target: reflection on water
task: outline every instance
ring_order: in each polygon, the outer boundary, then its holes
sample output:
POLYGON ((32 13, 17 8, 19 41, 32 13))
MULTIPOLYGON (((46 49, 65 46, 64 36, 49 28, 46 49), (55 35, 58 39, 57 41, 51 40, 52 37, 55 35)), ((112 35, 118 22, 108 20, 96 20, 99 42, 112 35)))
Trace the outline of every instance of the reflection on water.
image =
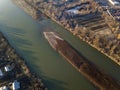
POLYGON ((34 20, 20 9, 14 5, 12 4, 10 0, 1 0, 4 1, 0 3, 0 29, 8 39, 10 43, 17 51, 22 57, 24 57, 31 69, 37 73, 38 75, 44 79, 44 82, 50 90, 95 90, 97 89, 76 70, 64 59, 56 52, 50 47, 47 41, 43 36, 42 32, 45 31, 53 30, 57 32, 80 52, 87 58, 106 71, 116 78, 118 80, 120 80, 120 68, 106 57, 97 51, 75 37, 67 31, 55 23, 48 19, 43 20, 39 22, 38 22, 34 20))
MULTIPOLYGON (((49 28, 46 28, 52 25, 46 25, 48 24, 46 23, 50 23, 48 19, 48 22, 47 21, 41 21, 43 22, 41 25, 40 23, 32 26, 32 29, 28 27, 29 28, 21 29, 17 28, 13 26, 12 28, 11 25, 1 23, 0 29, 8 39, 11 45, 14 46, 18 53, 19 51, 20 55, 24 57, 28 64, 31 68, 33 70, 43 78, 45 83, 49 88, 51 90, 71 90, 78 89, 87 90, 89 86, 90 89, 91 87, 91 90, 94 90, 94 87, 78 72, 65 60, 51 48, 46 40, 43 36, 42 32, 47 30, 48 32, 49 28), (44 22, 46 24, 43 24, 44 22), (87 84, 88 87, 86 87, 87 84), (37 25, 37 29, 36 27, 37 25)), ((27 22, 28 24, 32 25, 31 23, 27 22)), ((52 27, 50 27, 51 29, 52 31, 52 27)), ((32 18, 27 18, 30 19, 32 18)), ((37 21, 32 21, 35 22, 37 21)))

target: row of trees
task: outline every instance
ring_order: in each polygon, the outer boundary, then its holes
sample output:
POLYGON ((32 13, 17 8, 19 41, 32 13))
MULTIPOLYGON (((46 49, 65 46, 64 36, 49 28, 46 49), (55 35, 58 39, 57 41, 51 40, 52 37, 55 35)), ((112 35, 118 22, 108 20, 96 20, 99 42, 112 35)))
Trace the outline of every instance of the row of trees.
MULTIPOLYGON (((118 57, 119 57, 120 60, 120 45, 119 47, 120 42, 117 38, 117 36, 120 30, 119 28, 120 24, 115 21, 108 15, 107 15, 105 11, 104 13, 102 8, 103 7, 101 7, 95 2, 91 0, 87 0, 85 1, 90 3, 88 4, 86 4, 87 11, 91 11, 93 13, 99 12, 100 15, 101 13, 102 18, 105 19, 105 24, 106 22, 109 27, 108 29, 112 30, 111 31, 111 33, 109 35, 105 34, 103 35, 99 34, 99 31, 97 34, 93 31, 87 29, 87 28, 80 26, 79 21, 79 20, 74 19, 77 17, 71 16, 67 13, 66 14, 66 9, 67 9, 76 5, 80 5, 81 1, 80 3, 74 2, 76 3, 61 6, 57 5, 58 4, 53 2, 55 1, 51 0, 28 0, 29 2, 34 3, 35 6, 37 3, 37 8, 44 11, 46 14, 55 19, 56 19, 56 21, 60 22, 62 25, 70 30, 73 30, 74 34, 79 36, 83 38, 85 40, 99 48, 106 53, 110 55, 114 54, 113 55, 113 56, 118 57)), ((83 12, 85 11, 80 11, 83 12)), ((78 16, 79 18, 79 15, 78 16)))

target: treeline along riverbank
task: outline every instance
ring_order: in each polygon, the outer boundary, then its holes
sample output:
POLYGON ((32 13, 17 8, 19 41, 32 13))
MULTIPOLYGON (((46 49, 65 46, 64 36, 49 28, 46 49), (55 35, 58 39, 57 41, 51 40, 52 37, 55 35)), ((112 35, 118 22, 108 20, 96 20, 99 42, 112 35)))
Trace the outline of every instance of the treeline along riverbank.
POLYGON ((112 60, 119 65, 120 65, 120 36, 120 26, 119 22, 115 21, 112 17, 108 15, 104 8, 101 7, 98 3, 93 0, 84 0, 86 1, 78 0, 67 0, 69 1, 63 0, 56 1, 54 0, 13 0, 13 2, 14 2, 22 8, 30 15, 34 18, 39 20, 40 16, 41 16, 41 12, 45 15, 50 18, 57 23, 63 27, 67 30, 69 30, 74 35, 78 37, 89 44, 90 45, 95 48, 108 57, 112 60), (39 18, 36 18, 37 17, 39 18))

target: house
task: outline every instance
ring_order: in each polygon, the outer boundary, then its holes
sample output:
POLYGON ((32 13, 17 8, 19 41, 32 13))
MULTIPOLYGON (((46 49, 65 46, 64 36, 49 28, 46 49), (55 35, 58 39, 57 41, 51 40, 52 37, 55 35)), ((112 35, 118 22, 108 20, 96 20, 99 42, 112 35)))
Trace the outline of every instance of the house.
POLYGON ((12 84, 12 86, 13 90, 19 90, 20 88, 20 81, 19 83, 16 79, 12 84))
POLYGON ((5 71, 8 72, 12 70, 13 68, 9 65, 8 65, 4 67, 5 71))
POLYGON ((2 86, 4 87, 0 87, 0 90, 8 90, 10 89, 6 86, 2 86))
POLYGON ((8 72, 13 70, 15 66, 15 64, 13 62, 12 64, 6 65, 4 68, 5 71, 8 72))
POLYGON ((107 0, 113 5, 120 5, 120 3, 118 1, 114 0, 107 0))
POLYGON ((0 77, 4 77, 2 76, 4 75, 1 69, 0 70, 0 77))

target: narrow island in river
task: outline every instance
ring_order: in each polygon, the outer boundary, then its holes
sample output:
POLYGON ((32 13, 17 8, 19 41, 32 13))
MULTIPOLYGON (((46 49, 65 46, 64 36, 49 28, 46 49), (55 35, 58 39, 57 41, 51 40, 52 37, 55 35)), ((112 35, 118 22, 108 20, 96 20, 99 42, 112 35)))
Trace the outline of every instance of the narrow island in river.
POLYGON ((47 89, 40 78, 41 77, 39 77, 32 71, 31 71, 29 67, 23 58, 17 53, 13 47, 12 48, 8 41, 3 35, 0 31, 0 90, 47 90, 47 89))
POLYGON ((120 88, 120 83, 115 80, 110 76, 106 74, 106 73, 102 71, 96 66, 90 62, 84 57, 76 50, 66 41, 60 37, 57 33, 53 32, 45 32, 43 33, 45 37, 48 41, 49 43, 55 51, 56 50, 61 55, 75 68, 84 76, 97 87, 101 90, 119 90, 120 88))
MULTIPOLYGON (((38 19, 36 20, 40 20, 39 18, 40 18, 41 14, 39 13, 41 13, 48 17, 63 27, 74 35, 78 37, 89 44, 91 46, 95 48, 108 57, 112 60, 119 65, 120 65, 120 22, 117 21, 110 13, 116 17, 118 17, 114 15, 118 14, 119 10, 120 9, 116 8, 110 7, 112 6, 105 7, 101 5, 98 0, 12 0, 13 2, 19 6, 26 12, 34 18, 38 19), (110 12, 114 10, 115 9, 115 12, 110 12), (36 17, 40 17, 38 18, 36 18, 36 17)), ((102 0, 103 4, 105 2, 102 0)))

